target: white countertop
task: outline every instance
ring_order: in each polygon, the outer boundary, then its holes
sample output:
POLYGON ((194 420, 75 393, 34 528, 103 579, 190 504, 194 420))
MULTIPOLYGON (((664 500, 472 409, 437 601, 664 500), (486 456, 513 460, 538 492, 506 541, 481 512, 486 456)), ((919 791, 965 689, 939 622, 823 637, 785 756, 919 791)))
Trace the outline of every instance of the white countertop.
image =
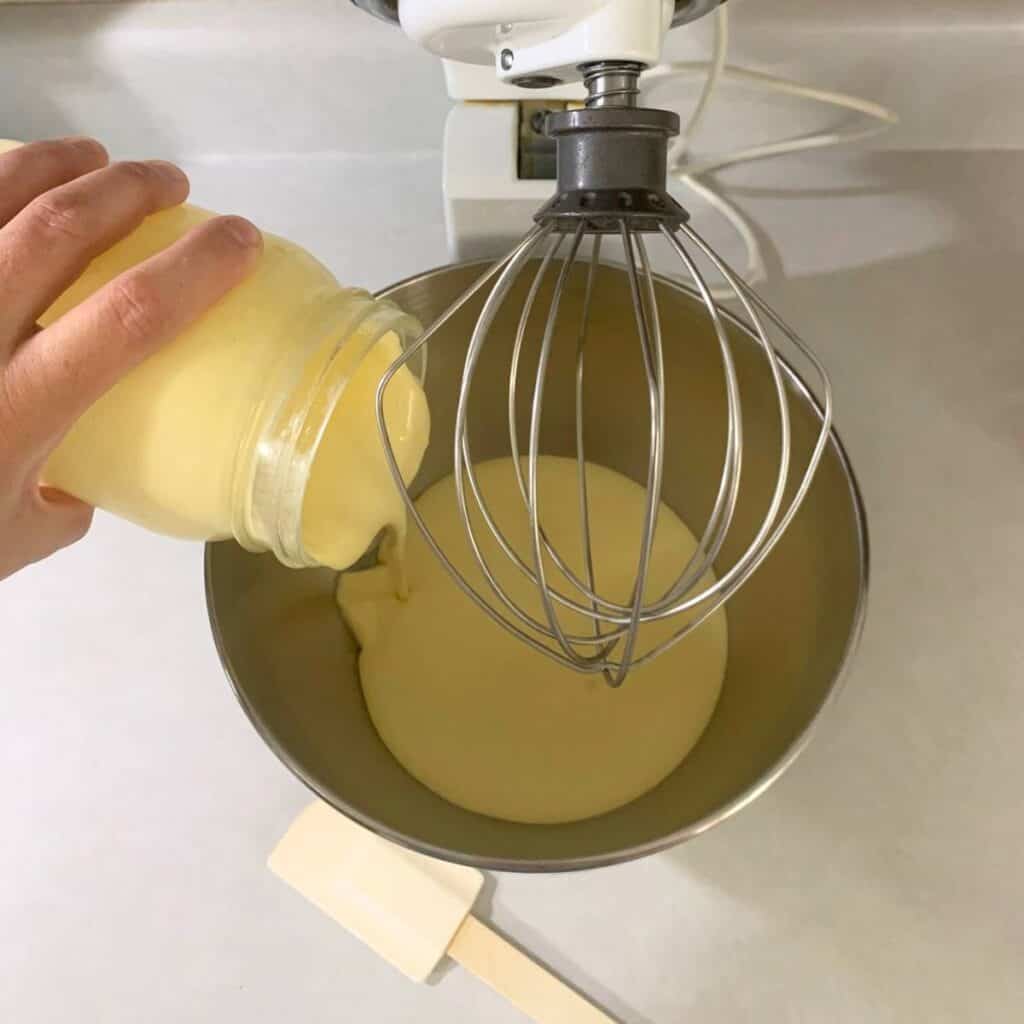
MULTIPOLYGON (((1024 151, 884 151, 796 158, 731 173, 734 195, 752 211, 778 252, 766 293, 803 331, 833 371, 839 426, 864 489, 874 552, 868 628, 842 697, 792 771, 749 809, 691 844, 641 862, 574 876, 500 876, 487 890, 490 919, 630 1024, 777 1022, 1008 1022, 1024 1001, 1024 802, 1020 794, 1024 741, 1024 324, 1018 296, 1024 276, 1024 151)), ((0 1019, 20 1024, 170 1022, 515 1022, 523 1019, 458 970, 430 986, 414 987, 268 873, 265 856, 310 795, 267 751, 240 711, 220 669, 206 623, 199 547, 165 541, 100 515, 88 540, 0 585, 0 1019)), ((199 203, 249 215, 317 252, 345 280, 379 286, 445 260, 437 149, 445 104, 439 72, 418 54, 408 57, 428 92, 409 146, 325 147, 312 155, 188 145, 187 125, 156 117, 144 73, 103 85, 103 33, 83 48, 67 26, 46 40, 49 12, 16 7, 0 10, 0 135, 43 135, 75 128, 114 136, 114 149, 184 157, 199 203), (50 74, 30 91, 16 59, 33 49, 55 55, 50 74)), ((274 88, 314 89, 298 71, 277 68, 274 88)), ((401 49, 373 26, 385 57, 401 49)))

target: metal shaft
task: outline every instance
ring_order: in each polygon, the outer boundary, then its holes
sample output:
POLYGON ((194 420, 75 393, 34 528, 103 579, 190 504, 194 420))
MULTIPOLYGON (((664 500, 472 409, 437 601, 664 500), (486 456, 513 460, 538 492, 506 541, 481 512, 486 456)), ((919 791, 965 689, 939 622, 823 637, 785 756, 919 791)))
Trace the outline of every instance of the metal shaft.
POLYGON ((603 61, 589 64, 581 65, 580 69, 588 95, 586 102, 586 108, 623 107, 637 107, 639 97, 639 77, 644 68, 643 64, 623 61, 603 61))

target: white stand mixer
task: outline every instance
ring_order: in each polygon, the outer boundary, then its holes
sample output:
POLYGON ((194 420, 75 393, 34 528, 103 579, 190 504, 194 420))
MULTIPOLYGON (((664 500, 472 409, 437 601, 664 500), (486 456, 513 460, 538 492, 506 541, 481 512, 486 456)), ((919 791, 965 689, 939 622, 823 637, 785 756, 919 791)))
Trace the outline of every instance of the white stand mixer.
POLYGON ((581 104, 587 97, 577 65, 605 59, 627 59, 650 67, 657 63, 667 29, 695 20, 716 7, 723 0, 641 0, 534 2, 495 0, 489 3, 417 0, 352 0, 359 7, 402 28, 413 41, 442 58, 448 94, 455 102, 445 124, 443 190, 448 244, 454 260, 494 257, 509 249, 522 235, 522 226, 553 192, 554 146, 547 146, 535 118, 541 111, 581 104), (541 150, 543 167, 531 166, 534 148, 541 150))

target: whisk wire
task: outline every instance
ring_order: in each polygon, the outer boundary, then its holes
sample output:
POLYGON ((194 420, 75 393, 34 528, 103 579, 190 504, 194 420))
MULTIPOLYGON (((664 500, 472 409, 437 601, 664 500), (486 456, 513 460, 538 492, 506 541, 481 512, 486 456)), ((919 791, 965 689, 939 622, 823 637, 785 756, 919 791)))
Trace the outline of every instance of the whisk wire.
MULTIPOLYGON (((619 230, 624 249, 630 289, 647 382, 650 420, 647 477, 644 514, 640 545, 638 570, 634 580, 629 623, 623 641, 622 654, 616 666, 605 670, 605 679, 612 687, 621 685, 632 663, 643 610, 644 597, 655 536, 658 510, 660 505, 663 469, 664 405, 664 386, 660 331, 652 332, 638 274, 634 244, 637 240, 631 234, 625 220, 619 220, 619 230)), ((649 277, 650 271, 644 258, 644 269, 649 277)))
MULTIPOLYGON (((512 457, 512 467, 523 502, 529 507, 530 501, 527 479, 522 470, 522 462, 517 423, 517 407, 519 366, 527 324, 534 302, 536 289, 547 266, 542 264, 524 308, 517 331, 510 373, 508 417, 510 446, 512 457)), ((592 602, 600 603, 592 586, 588 587, 576 576, 551 543, 541 523, 540 534, 545 551, 569 582, 592 602)), ((578 604, 571 598, 564 598, 563 605, 579 610, 578 604)), ((573 256, 578 255, 578 242, 574 245, 573 256)), ((589 306, 584 312, 584 317, 589 316, 589 306)), ((557 249, 553 247, 551 256, 556 255, 557 249)), ((524 564, 517 556, 513 556, 516 561, 524 564)), ((582 229, 577 233, 582 237, 582 229)))
MULTIPOLYGON (((602 235, 596 235, 593 239, 584 295, 579 334, 577 338, 575 386, 575 415, 577 474, 583 562, 588 589, 593 593, 596 589, 590 522, 590 513, 585 452, 584 374, 586 346, 594 284, 600 262, 602 235)), ((593 627, 595 638, 600 639, 602 634, 598 603, 595 598, 591 603, 594 614, 593 627)))
MULTIPOLYGON (((466 427, 469 403, 477 362, 495 318, 515 280, 521 265, 532 253, 532 247, 526 249, 519 259, 509 262, 486 300, 471 337, 466 359, 456 412, 454 439, 453 474, 459 511, 466 529, 466 535, 476 561, 490 589, 508 611, 525 624, 551 639, 557 639, 554 633, 544 627, 539 620, 525 612, 507 594, 493 572, 480 544, 469 508, 466 492, 467 480, 477 506, 483 516, 484 522, 501 543, 505 539, 494 523, 481 493, 474 471, 468 431, 466 427)), ((558 246, 552 246, 548 254, 548 261, 554 254, 558 246)))
POLYGON ((528 504, 534 565, 544 610, 550 626, 565 654, 571 658, 579 658, 582 664, 598 663, 604 660, 604 651, 591 655, 582 655, 573 649, 562 627, 552 601, 551 593, 547 585, 542 546, 538 485, 538 457, 544 393, 553 339, 563 296, 571 267, 576 258, 584 233, 584 225, 581 221, 573 236, 569 251, 562 264, 546 323, 537 365, 534 393, 530 416, 528 467, 528 504))
POLYGON ((725 453, 718 491, 705 529, 693 554, 674 584, 664 595, 658 606, 662 609, 668 608, 714 565, 732 522, 738 497, 742 463, 742 413, 737 379, 730 341, 708 285, 697 264, 670 228, 662 226, 661 232, 680 256, 709 313, 721 355, 726 386, 727 418, 725 453))

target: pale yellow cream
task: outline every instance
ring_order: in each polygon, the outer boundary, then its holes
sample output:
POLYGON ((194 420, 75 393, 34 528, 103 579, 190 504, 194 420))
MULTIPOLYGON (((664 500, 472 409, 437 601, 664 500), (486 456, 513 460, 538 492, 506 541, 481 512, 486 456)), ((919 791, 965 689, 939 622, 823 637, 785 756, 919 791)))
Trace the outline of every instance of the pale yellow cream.
MULTIPOLYGON (((696 743, 713 713, 723 681, 727 646, 726 617, 722 609, 671 650, 631 673, 621 688, 612 690, 597 676, 582 676, 540 655, 496 625, 458 590, 416 529, 410 531, 405 555, 410 597, 398 601, 386 567, 341 575, 339 604, 360 645, 360 673, 365 700, 376 729, 395 757, 415 778, 454 804, 492 817, 527 823, 569 822, 608 812, 647 792, 674 770, 696 743)), ((600 593, 625 601, 635 576, 644 493, 635 483, 603 467, 588 467, 594 557, 600 593)), ((543 526, 576 573, 582 571, 575 460, 542 456, 539 467, 543 526)), ((478 588, 486 590, 455 511, 454 481, 451 476, 425 491, 416 506, 448 555, 478 588)), ((529 562, 529 533, 510 458, 479 465, 479 480, 489 505, 516 550, 529 562)), ((670 509, 661 506, 647 597, 659 597, 697 546, 693 535, 670 509)), ((542 612, 532 584, 514 568, 481 524, 483 547, 502 584, 535 615, 542 612)), ((641 634, 642 650, 680 626, 676 619, 667 624, 651 624, 641 634)), ((583 631, 584 620, 565 616, 566 628, 583 631)))

